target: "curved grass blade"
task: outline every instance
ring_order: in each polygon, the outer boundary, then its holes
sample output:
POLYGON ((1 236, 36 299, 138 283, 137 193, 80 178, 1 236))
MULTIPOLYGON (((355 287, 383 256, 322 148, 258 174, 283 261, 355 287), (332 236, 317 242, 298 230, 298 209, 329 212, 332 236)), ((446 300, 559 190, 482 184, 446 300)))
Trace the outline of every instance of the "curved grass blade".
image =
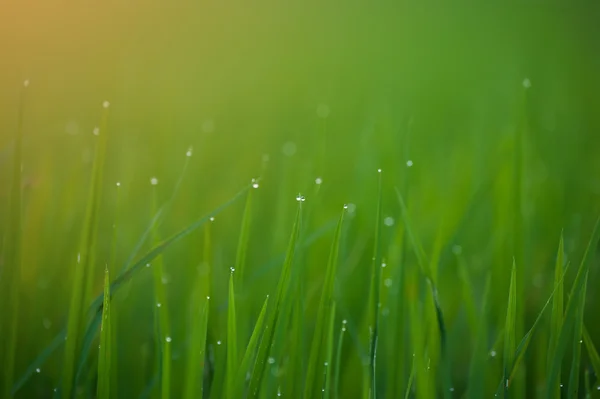
POLYGON ((583 340, 585 344, 592 367, 597 378, 600 376, 600 357, 596 348, 591 338, 587 329, 584 324, 583 331, 583 340))
POLYGON ((410 373, 405 393, 404 399, 409 399, 410 397, 410 393, 412 388, 412 384, 415 376, 415 359, 413 356, 413 359, 410 373))
MULTIPOLYGON (((548 346, 547 366, 548 368, 554 355, 563 321, 564 297, 564 286, 560 277, 563 275, 564 255, 564 240, 562 232, 561 233, 556 260, 554 279, 555 294, 552 303, 552 310, 550 326, 550 336, 548 346)), ((553 399, 560 399, 560 385, 557 383, 553 389, 555 393, 551 394, 553 399)))
POLYGON ((265 318, 267 311, 269 296, 265 300, 251 336, 250 340, 245 352, 239 369, 237 375, 235 383, 234 398, 242 398, 243 396, 247 374, 250 368, 252 360, 256 353, 260 337, 263 332, 265 318))
POLYGON ((267 360, 273 341, 274 331, 278 321, 281 304, 285 298, 292 267, 301 225, 302 201, 299 201, 296 215, 292 230, 292 233, 288 245, 286 256, 276 290, 273 307, 269 314, 266 324, 264 333, 259 347, 253 370, 252 370, 249 389, 249 396, 253 397, 257 396, 267 360))
POLYGON ((581 354, 583 327, 583 320, 585 304, 587 283, 589 271, 585 274, 583 286, 579 295, 577 307, 577 312, 575 320, 574 333, 572 341, 572 345, 573 349, 571 367, 569 380, 568 393, 569 398, 579 398, 579 385, 581 354))
POLYGON ((307 399, 313 397, 316 393, 317 386, 315 383, 316 377, 322 373, 320 371, 325 357, 322 348, 325 338, 324 334, 330 312, 330 307, 332 307, 332 299, 338 263, 339 249, 344 216, 347 207, 345 206, 339 220, 332 243, 320 300, 317 312, 315 329, 312 341, 307 369, 307 375, 304 390, 304 397, 307 399))
POLYGON ((516 316, 517 298, 516 263, 514 259, 511 271, 511 276, 509 290, 506 319, 504 331, 504 345, 503 368, 503 376, 504 398, 508 396, 509 381, 510 371, 513 365, 516 348, 516 316))
MULTIPOLYGON (((110 291, 112 296, 126 283, 132 279, 138 273, 145 268, 145 265, 153 260, 171 246, 187 236, 209 221, 211 217, 216 216, 239 200, 252 186, 248 185, 237 193, 227 201, 167 239, 155 245, 135 263, 129 268, 123 272, 111 283, 110 291)), ((51 343, 31 364, 13 387, 12 392, 13 396, 27 381, 35 372, 60 345, 64 341, 67 334, 65 329, 58 334, 51 343)), ((97 321, 100 319, 104 294, 100 294, 93 302, 88 309, 91 318, 86 336, 90 330, 97 331, 98 325, 97 321)))
POLYGON ((558 381, 561 363, 565 354, 570 335, 573 331, 576 321, 578 296, 582 291, 586 282, 587 273, 590 267, 591 252, 596 248, 600 234, 600 217, 596 223, 581 262, 568 299, 562 327, 557 342, 556 349, 550 367, 546 387, 548 394, 552 392, 558 381))
POLYGON ((210 297, 207 297, 199 318, 195 311, 193 316, 192 337, 192 341, 187 362, 184 399, 194 399, 203 397, 203 380, 206 352, 206 342, 210 301, 210 297))
POLYGON ((226 394, 228 398, 233 399, 234 387, 238 363, 237 338, 236 314, 235 303, 234 280, 234 271, 232 270, 229 281, 228 319, 227 328, 227 349, 226 378, 226 394))
POLYGON ((23 128, 25 93, 30 81, 25 81, 22 89, 18 114, 18 122, 14 150, 14 159, 10 197, 8 231, 3 244, 4 267, 0 271, 0 288, 2 292, 0 298, 0 304, 5 311, 0 317, 0 333, 4 330, 8 332, 8 339, 3 340, 0 356, 2 367, 2 397, 10 397, 11 386, 13 382, 18 333, 19 298, 22 256, 22 166, 23 128))
POLYGON ((110 308, 110 274, 108 268, 105 273, 104 290, 104 299, 100 337, 98 368, 97 397, 99 399, 108 399, 110 395, 111 365, 111 358, 113 350, 112 345, 112 334, 110 308))
POLYGON ((97 227, 99 217, 100 201, 102 193, 102 178, 104 167, 106 148, 108 140, 108 102, 105 101, 99 137, 92 172, 92 181, 89 193, 81 240, 79 247, 78 264, 75 269, 73 284, 74 284, 70 302, 67 326, 67 336, 62 367, 62 396, 67 399, 71 398, 75 382, 76 371, 75 366, 76 357, 81 348, 80 335, 83 327, 82 322, 85 313, 84 309, 88 293, 90 276, 93 272, 94 252, 96 247, 97 227))

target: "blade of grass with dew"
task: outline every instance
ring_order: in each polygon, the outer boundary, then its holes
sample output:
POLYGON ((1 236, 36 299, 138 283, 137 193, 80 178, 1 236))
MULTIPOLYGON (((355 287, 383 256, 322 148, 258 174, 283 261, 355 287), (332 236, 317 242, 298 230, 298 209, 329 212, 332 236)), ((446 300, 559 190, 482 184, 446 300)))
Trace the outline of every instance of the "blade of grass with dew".
POLYGON ((584 324, 583 331, 583 340, 585 344, 589 359, 595 374, 597 377, 600 376, 600 357, 596 348, 591 338, 587 329, 584 324))
POLYGON ((93 253, 96 246, 96 233, 99 214, 99 207, 102 190, 102 178, 108 134, 107 128, 109 103, 105 101, 101 126, 93 165, 92 178, 79 249, 78 260, 74 275, 73 287, 68 314, 66 342, 62 368, 62 397, 70 399, 73 391, 75 379, 75 361, 80 348, 80 336, 82 329, 82 319, 84 315, 86 293, 85 291, 87 274, 92 272, 90 260, 94 258, 93 253))
POLYGON ((466 398, 483 398, 485 390, 485 376, 486 364, 488 357, 487 345, 488 333, 488 322, 487 318, 490 286, 491 279, 489 274, 486 280, 479 319, 475 337, 475 342, 469 368, 467 393, 466 398))
POLYGON ((365 363, 363 395, 365 399, 369 398, 376 399, 377 392, 376 391, 377 384, 376 377, 376 355, 378 339, 379 310, 380 290, 381 258, 380 240, 381 230, 381 225, 382 183, 382 170, 378 168, 378 187, 374 241, 374 245, 371 268, 369 295, 367 306, 366 321, 366 325, 368 336, 369 358, 365 363))
POLYGON ((113 351, 112 327, 111 326, 111 308, 110 304, 111 300, 110 293, 110 273, 108 269, 105 271, 104 290, 104 301, 102 313, 102 321, 100 335, 98 366, 97 399, 109 399, 110 395, 112 357, 113 351))
POLYGON ((585 276, 583 285, 578 299, 577 310, 575 321, 574 332, 572 342, 572 358, 568 389, 568 398, 579 398, 579 393, 580 373, 582 340, 586 294, 589 271, 587 271, 585 276))
POLYGON ((340 392, 340 377, 342 366, 342 355, 344 339, 345 334, 346 330, 346 320, 343 320, 339 335, 337 348, 336 353, 336 360, 334 364, 335 369, 334 374, 334 380, 333 384, 334 396, 335 399, 339 399, 341 397, 340 392))
POLYGON ((233 399, 234 387, 238 364, 237 335, 238 333, 236 323, 235 295, 234 286, 234 270, 232 270, 230 275, 229 282, 228 314, 227 333, 227 346, 226 348, 227 352, 226 375, 226 394, 228 398, 233 399))
MULTIPOLYGON (((549 373, 549 366, 554 355, 563 321, 564 286, 561 279, 563 273, 564 257, 564 240, 562 232, 561 233, 556 260, 554 276, 554 286, 556 291, 552 303, 552 310, 550 326, 550 335, 548 347, 547 367, 549 373)), ((552 398, 555 399, 560 399, 560 385, 557 383, 553 389, 554 391, 552 398)))
POLYGON ((336 303, 332 301, 331 311, 329 317, 329 325, 327 335, 325 363, 326 370, 325 377, 325 390, 323 395, 323 399, 328 399, 332 396, 331 393, 331 388, 332 384, 331 382, 332 374, 331 370, 333 366, 332 362, 333 358, 334 337, 334 333, 336 312, 336 303))
POLYGON ((291 236, 288 245, 286 256, 277 286, 273 306, 268 315, 263 336, 260 343, 254 367, 251 374, 249 390, 249 396, 253 398, 257 396, 269 354, 273 339, 274 332, 279 316, 280 306, 286 294, 285 289, 288 285, 288 282, 292 267, 301 225, 302 205, 303 197, 298 195, 298 206, 291 236))
MULTIPOLYGON (((154 313, 158 323, 157 339, 158 343, 158 347, 161 353, 160 359, 161 363, 160 368, 161 381, 160 385, 161 393, 161 399, 169 399, 171 388, 171 327, 165 288, 165 280, 163 256, 161 255, 157 256, 151 267, 153 272, 154 290, 154 296, 155 300, 154 309, 154 313)), ((157 207, 157 186, 153 179, 153 193, 154 211, 157 207)), ((158 226, 155 225, 153 235, 155 243, 161 242, 158 226)))
POLYGON ((25 101, 25 93, 30 82, 26 80, 23 85, 18 112, 18 121, 14 149, 14 157, 10 195, 8 230, 3 246, 4 263, 0 283, 0 287, 6 297, 0 297, 2 307, 6 310, 0 319, 0 331, 7 331, 8 339, 3 340, 3 347, 0 353, 2 364, 2 397, 10 397, 11 386, 13 382, 17 346, 18 330, 19 297, 21 272, 22 253, 22 160, 24 107, 25 101))
MULTIPOLYGON (((206 342, 210 301, 210 297, 206 297, 206 301, 202 307, 200 312, 193 312, 192 321, 192 334, 191 347, 188 353, 184 393, 183 399, 194 399, 203 397, 203 380, 206 352, 206 342)), ((200 306, 192 308, 197 310, 200 306)))
POLYGON ((312 341, 307 369, 307 374, 304 389, 304 397, 307 399, 312 397, 317 394, 315 381, 317 376, 321 374, 321 368, 324 358, 322 347, 325 338, 324 334, 330 312, 338 262, 339 248, 344 217, 347 207, 348 206, 344 205, 332 243, 320 300, 317 312, 315 329, 312 341))
POLYGON ((410 372, 404 397, 404 399, 408 399, 410 398, 410 394, 412 387, 413 382, 415 375, 415 359, 413 356, 412 364, 410 372))
POLYGON ((590 267, 591 252, 596 248, 600 234, 600 217, 596 222, 591 236, 579 267, 569 295, 565 312, 563 322, 549 370, 546 389, 548 395, 553 392, 559 378, 560 368, 569 341, 569 337, 573 330, 576 319, 577 307, 577 294, 582 292, 587 273, 590 267))
POLYGON ((514 359, 514 355, 516 350, 516 330, 515 332, 517 298, 516 295, 517 290, 516 271, 516 263, 513 258, 513 264, 511 270, 511 276, 509 290, 507 309, 504 333, 503 370, 503 379, 502 383, 504 395, 505 398, 508 397, 509 379, 510 371, 512 367, 514 359))
POLYGON ((250 367, 253 359, 256 354, 260 338, 263 333, 265 319, 267 312, 269 296, 267 296, 264 302, 257 320, 249 342, 247 346, 239 368, 236 377, 234 395, 233 397, 238 398, 244 397, 244 391, 246 384, 247 373, 250 371, 250 367))

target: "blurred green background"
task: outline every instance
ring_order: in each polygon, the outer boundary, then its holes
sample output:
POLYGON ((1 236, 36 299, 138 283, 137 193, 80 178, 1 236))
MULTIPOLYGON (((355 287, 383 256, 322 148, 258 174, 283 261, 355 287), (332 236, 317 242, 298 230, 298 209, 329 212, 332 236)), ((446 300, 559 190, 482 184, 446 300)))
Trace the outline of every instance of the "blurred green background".
MULTIPOLYGON (((520 288, 524 293, 525 326, 530 326, 550 293, 558 238, 564 229, 566 257, 577 266, 600 210, 600 9, 593 4, 449 5, 404 5, 393 2, 260 2, 168 2, 25 2, 0 4, 0 239, 5 235, 19 94, 24 79, 31 80, 24 105, 24 240, 16 372, 18 376, 65 325, 96 140, 91 131, 99 124, 103 100, 110 101, 110 138, 102 200, 95 292, 102 292, 102 273, 109 254, 113 220, 119 214, 117 258, 121 266, 153 218, 151 177, 157 177, 159 202, 168 200, 181 173, 189 146, 194 149, 177 201, 160 230, 166 237, 225 201, 253 178, 262 177, 254 200, 247 273, 250 286, 245 294, 254 318, 266 293, 272 292, 292 225, 298 191, 307 197, 306 235, 317 233, 316 240, 301 255, 305 271, 307 335, 317 303, 335 221, 343 203, 354 204, 345 225, 336 293, 339 318, 356 327, 365 313, 377 202, 377 168, 383 168, 383 258, 394 259, 401 220, 394 187, 407 187, 411 220, 436 270, 452 362, 452 376, 457 395, 464 391, 471 348, 453 247, 460 245, 479 299, 487 272, 493 276, 489 344, 504 324, 510 267, 514 254, 511 219, 517 211, 523 218, 520 288), (514 209, 512 177, 516 130, 524 130, 521 209, 514 209), (121 183, 120 206, 116 208, 116 181, 121 183), (324 119, 317 108, 329 111, 324 119)), ((137 397, 152 379, 153 333, 151 273, 137 275, 127 295, 117 296, 119 365, 119 397, 137 397)), ((198 231, 164 253, 174 339, 173 369, 183 370, 191 281, 202 261, 203 231, 198 231)), ((240 201, 212 222, 214 319, 213 346, 225 326, 228 272, 234 262, 243 205, 240 201)), ((60 349, 43 369, 31 378, 17 397, 49 397, 60 378, 60 349)), ((585 322, 596 345, 600 342, 598 283, 600 278, 596 262, 590 271, 585 322)), ((527 359, 528 397, 533 397, 542 385, 547 336, 541 335, 527 359)), ((348 357, 344 362, 344 397, 356 397, 360 371, 359 342, 348 340, 348 357)), ((490 359, 491 375, 500 375, 501 360, 490 359)), ((174 395, 180 377, 174 372, 174 395)), ((395 338, 383 337, 382 348, 395 338)))

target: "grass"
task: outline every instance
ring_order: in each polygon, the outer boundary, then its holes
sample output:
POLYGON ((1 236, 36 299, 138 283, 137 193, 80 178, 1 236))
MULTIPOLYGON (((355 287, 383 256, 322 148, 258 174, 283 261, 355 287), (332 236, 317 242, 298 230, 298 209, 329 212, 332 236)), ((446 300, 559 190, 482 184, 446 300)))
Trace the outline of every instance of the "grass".
MULTIPOLYGON (((362 74, 379 78, 363 90, 348 83, 341 92, 336 81, 307 84, 313 61, 287 52, 272 67, 253 65, 254 47, 241 47, 235 65, 245 65, 263 78, 215 79, 214 88, 229 81, 239 94, 198 89, 212 101, 177 96, 189 88, 177 74, 161 74, 159 104, 116 101, 102 110, 98 135, 81 132, 97 123, 86 102, 49 117, 39 109, 50 97, 35 94, 15 106, 17 123, 6 151, 0 152, 0 169, 0 234, 3 242, 0 271, 0 398, 257 398, 453 398, 598 398, 600 377, 598 276, 600 212, 597 116, 582 116, 594 90, 578 100, 574 83, 569 90, 544 83, 524 88, 520 78, 506 77, 499 86, 476 74, 462 80, 452 67, 438 80, 417 68, 402 91, 388 81, 387 63, 396 62, 384 44, 367 35, 354 37, 370 49, 367 55, 390 54, 380 68, 373 69, 368 58, 354 58, 353 45, 337 50, 328 31, 319 31, 318 54, 337 51, 343 62, 323 64, 340 70, 339 81, 362 74), (80 131, 42 145, 43 131, 67 128, 68 132, 80 131), (408 95, 423 80, 432 85, 431 91, 408 95), (283 72, 286 63, 297 64, 294 75, 283 72), (73 123, 70 114, 84 115, 73 123), (28 186, 33 175, 40 183, 28 186)), ((282 38, 308 39, 286 23, 280 25, 282 38)), ((226 66, 228 50, 203 62, 226 66)), ((369 30, 389 32, 365 13, 369 30)))

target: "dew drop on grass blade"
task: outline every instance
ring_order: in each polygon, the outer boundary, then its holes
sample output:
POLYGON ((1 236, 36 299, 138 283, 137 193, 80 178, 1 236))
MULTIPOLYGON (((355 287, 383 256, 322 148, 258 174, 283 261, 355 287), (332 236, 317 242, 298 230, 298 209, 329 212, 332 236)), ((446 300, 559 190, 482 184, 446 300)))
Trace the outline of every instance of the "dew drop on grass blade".
POLYGON ((108 268, 105 273, 104 286, 104 299, 101 322, 99 351, 97 377, 97 399, 107 399, 110 397, 111 371, 111 359, 113 351, 112 345, 113 343, 111 321, 111 308, 110 304, 111 300, 110 293, 110 273, 108 268))

